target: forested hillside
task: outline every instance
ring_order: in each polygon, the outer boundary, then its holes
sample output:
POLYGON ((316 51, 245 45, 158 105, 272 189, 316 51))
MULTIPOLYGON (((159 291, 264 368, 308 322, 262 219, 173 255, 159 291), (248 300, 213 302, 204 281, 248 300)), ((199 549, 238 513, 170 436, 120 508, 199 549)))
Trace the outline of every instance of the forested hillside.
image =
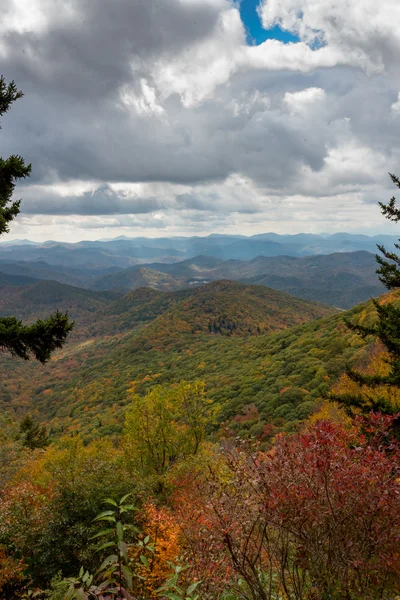
MULTIPOLYGON (((67 600, 71 591, 90 589, 92 573, 107 586, 107 571, 141 593, 146 600, 177 586, 193 590, 200 586, 206 598, 221 600, 227 589, 235 590, 237 600, 244 585, 230 567, 231 555, 226 550, 226 524, 236 551, 252 557, 245 540, 264 545, 259 560, 263 568, 276 569, 282 559, 282 544, 293 558, 297 547, 291 536, 279 538, 280 525, 275 522, 277 508, 284 510, 285 527, 290 518, 295 536, 307 530, 321 540, 328 522, 330 547, 343 548, 342 539, 356 539, 355 545, 345 546, 347 561, 363 555, 362 515, 372 509, 379 531, 389 531, 378 556, 395 553, 396 504, 384 499, 389 485, 394 499, 397 485, 390 474, 399 442, 390 442, 390 456, 382 445, 391 439, 390 417, 352 424, 347 414, 323 400, 331 390, 347 392, 349 385, 342 375, 348 365, 385 369, 381 349, 371 338, 364 341, 346 326, 342 317, 369 326, 377 320, 372 301, 343 313, 266 288, 222 281, 191 290, 169 293, 143 288, 109 301, 95 312, 96 337, 72 340, 47 366, 24 364, 3 356, 1 369, 9 375, 1 384, 1 422, 6 433, 0 444, 0 476, 6 487, 0 497, 0 537, 6 550, 0 556, 5 581, 0 589, 17 591, 33 581, 40 598, 47 597, 38 588, 51 588, 51 600, 67 600), (331 513, 325 498, 345 519, 340 528, 331 528, 331 513), (267 513, 268 530, 259 536, 258 518, 267 513), (266 485, 268 503, 258 497, 266 485), (210 567, 209 556, 215 552, 219 559, 210 567), (117 558, 105 558, 114 546, 117 558), (291 436, 275 438, 279 432, 289 432, 291 436), (131 554, 122 553, 121 539, 131 554), (120 532, 115 542, 113 523, 120 532), (321 475, 328 483, 328 489, 321 485, 321 475), (106 559, 109 570, 98 564, 106 559), (119 576, 118 561, 125 567, 119 576), (310 484, 318 493, 308 494, 310 484)), ((313 589, 308 573, 325 561, 332 566, 332 559, 324 554, 307 567, 304 590, 313 589)), ((385 572, 385 564, 369 558, 362 572, 366 582, 370 567, 385 572)), ((252 575, 246 585, 264 589, 267 579, 252 575)), ((305 546, 309 562, 315 557, 315 548, 306 535, 305 546)), ((400 302, 399 292, 383 296, 382 303, 400 302)), ((279 590, 272 587, 268 600, 279 598, 279 590)), ((320 585, 330 586, 329 568, 320 585)))
MULTIPOLYGON (((168 384, 182 380, 204 379, 211 398, 220 408, 218 419, 220 423, 229 422, 231 427, 258 432, 266 422, 281 427, 304 418, 313 410, 316 400, 326 393, 348 364, 361 359, 364 351, 364 343, 344 325, 342 314, 328 316, 333 311, 261 287, 221 282, 193 290, 169 294, 148 290, 139 290, 116 300, 100 311, 104 318, 103 324, 114 321, 109 335, 70 345, 46 367, 29 366, 4 358, 3 363, 10 377, 1 386, 2 406, 18 411, 34 409, 39 417, 52 424, 55 433, 61 429, 83 430, 85 436, 94 437, 119 431, 124 406, 129 403, 133 393, 143 394, 155 384, 168 384)), ((373 312, 372 304, 355 308, 350 314, 363 319, 373 312)))

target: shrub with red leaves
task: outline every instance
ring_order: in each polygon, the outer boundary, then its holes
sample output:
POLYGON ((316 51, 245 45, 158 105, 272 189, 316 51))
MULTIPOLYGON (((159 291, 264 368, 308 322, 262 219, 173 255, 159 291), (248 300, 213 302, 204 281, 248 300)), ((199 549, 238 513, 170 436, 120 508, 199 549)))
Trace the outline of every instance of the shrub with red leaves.
POLYGON ((243 598, 262 600, 285 597, 289 599, 394 599, 400 592, 400 443, 390 437, 391 418, 372 415, 368 421, 350 430, 333 422, 321 421, 294 436, 279 436, 272 452, 264 453, 254 449, 237 449, 227 454, 224 468, 210 472, 208 476, 185 490, 185 502, 177 502, 177 513, 192 563, 193 575, 205 581, 204 594, 217 597, 220 591, 233 583, 243 598))

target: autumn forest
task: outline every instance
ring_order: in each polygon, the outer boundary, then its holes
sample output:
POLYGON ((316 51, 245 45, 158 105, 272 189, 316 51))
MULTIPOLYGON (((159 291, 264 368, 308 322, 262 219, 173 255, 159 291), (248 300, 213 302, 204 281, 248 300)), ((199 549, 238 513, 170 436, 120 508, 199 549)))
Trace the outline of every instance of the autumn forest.
MULTIPOLYGON (((379 240, 376 259, 368 250, 341 247, 330 253, 310 250, 310 239, 284 242, 294 255, 277 253, 277 241, 222 238, 202 240, 163 240, 151 248, 133 240, 101 241, 98 245, 18 242, 0 248, 0 345, 1 349, 0 426, 0 598, 6 600, 348 600, 394 600, 400 596, 400 258, 391 242, 379 240)), ((0 160, 0 234, 6 234, 21 209, 14 197, 15 184, 31 175, 31 167, 19 154, 0 160)), ((14 83, 0 79, 0 116, 23 96, 14 83)), ((383 216, 396 224, 400 218, 395 198, 379 205, 383 216)), ((400 179, 391 174, 391 183, 400 190, 400 179)))

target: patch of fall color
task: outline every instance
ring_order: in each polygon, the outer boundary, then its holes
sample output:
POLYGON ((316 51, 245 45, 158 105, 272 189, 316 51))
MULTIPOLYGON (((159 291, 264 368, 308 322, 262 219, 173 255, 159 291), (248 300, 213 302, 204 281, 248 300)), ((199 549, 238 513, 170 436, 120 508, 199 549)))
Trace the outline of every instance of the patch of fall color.
POLYGON ((13 553, 21 559, 28 559, 34 547, 37 537, 49 518, 51 510, 50 506, 53 493, 51 489, 46 489, 40 486, 27 481, 21 481, 9 486, 0 499, 0 535, 2 539, 9 541, 8 547, 13 549, 13 553))
POLYGON ((335 402, 328 401, 324 401, 313 414, 309 416, 306 422, 306 425, 315 425, 319 421, 323 421, 327 420, 335 422, 340 424, 346 427, 352 427, 352 420, 350 416, 346 413, 344 409, 335 402))
MULTIPOLYGON (((367 402, 373 400, 380 398, 384 398, 393 407, 393 411, 400 410, 400 389, 393 386, 376 386, 375 388, 368 386, 359 384, 351 380, 345 372, 332 387, 333 394, 337 396, 357 396, 361 394, 367 402)), ((380 342, 376 341, 372 346, 362 362, 356 365, 356 370, 365 375, 378 375, 385 376, 389 374, 390 366, 388 362, 389 356, 380 342)))
POLYGON ((229 579, 231 585, 245 581, 253 597, 269 599, 258 573, 273 574, 278 590, 284 588, 287 599, 302 600, 327 597, 333 589, 340 598, 356 597, 371 600, 377 597, 392 598, 400 589, 400 485, 398 479, 400 468, 400 444, 390 437, 391 418, 374 415, 349 429, 331 421, 319 421, 305 430, 292 436, 279 435, 273 452, 265 453, 244 446, 226 453, 227 478, 211 469, 208 475, 192 484, 186 482, 185 497, 175 504, 176 515, 185 537, 185 546, 192 563, 192 575, 202 579, 213 590, 223 589, 229 579))
POLYGON ((25 566, 22 560, 17 560, 7 555, 6 551, 2 548, 0 548, 0 593, 4 593, 6 586, 16 587, 24 581, 25 577, 24 573, 23 573, 25 566))
POLYGON ((257 406, 253 403, 248 405, 244 406, 240 414, 236 415, 234 419, 237 423, 241 423, 255 420, 259 418, 259 412, 257 406))
MULTIPOLYGON (((146 551, 144 553, 146 559, 138 568, 138 574, 142 579, 143 590, 152 598, 157 598, 157 589, 167 581, 171 576, 173 572, 170 564, 176 564, 181 553, 180 538, 180 531, 179 526, 170 510, 165 507, 158 507, 154 502, 150 501, 143 506, 138 519, 142 532, 142 537, 149 536, 150 541, 154 548, 154 552, 146 551)), ((140 561, 140 556, 143 552, 135 548, 136 556, 132 557, 140 561)))

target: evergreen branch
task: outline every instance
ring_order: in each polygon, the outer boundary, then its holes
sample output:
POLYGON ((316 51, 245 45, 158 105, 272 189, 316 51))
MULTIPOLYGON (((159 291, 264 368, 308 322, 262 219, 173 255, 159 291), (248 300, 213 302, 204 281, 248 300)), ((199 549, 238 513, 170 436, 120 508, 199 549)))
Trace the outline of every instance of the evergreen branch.
POLYGON ((47 362, 55 350, 61 348, 65 342, 69 333, 73 330, 74 323, 69 320, 68 313, 63 314, 58 311, 45 320, 39 320, 31 325, 25 325, 14 317, 10 317, 0 318, 0 350, 10 352, 12 356, 18 357, 28 361, 33 354, 33 357, 42 363, 47 362))
POLYGON ((5 81, 4 76, 0 76, 0 116, 6 113, 9 109, 14 101, 23 97, 23 93, 17 89, 16 85, 14 81, 12 81, 7 85, 5 81))
POLYGON ((362 326, 358 324, 355 324, 350 321, 346 318, 342 319, 346 325, 350 330, 354 331, 364 338, 370 335, 374 335, 375 337, 378 333, 378 330, 376 326, 372 327, 362 326))

